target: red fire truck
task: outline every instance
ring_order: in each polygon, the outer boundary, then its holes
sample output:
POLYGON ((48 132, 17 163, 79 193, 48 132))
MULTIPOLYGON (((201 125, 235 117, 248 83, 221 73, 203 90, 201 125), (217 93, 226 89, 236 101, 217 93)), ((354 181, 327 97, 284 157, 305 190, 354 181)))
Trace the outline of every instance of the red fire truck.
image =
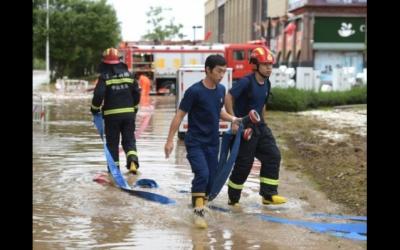
POLYGON ((240 44, 224 44, 202 45, 138 45, 131 42, 122 42, 119 47, 123 60, 128 66, 129 70, 133 73, 137 75, 144 73, 152 80, 152 93, 165 94, 175 89, 177 71, 181 66, 188 65, 203 65, 208 55, 213 54, 221 54, 227 59, 227 67, 233 68, 233 80, 237 79, 251 72, 251 65, 249 65, 249 57, 252 50, 256 47, 262 46, 262 42, 256 42, 240 44))

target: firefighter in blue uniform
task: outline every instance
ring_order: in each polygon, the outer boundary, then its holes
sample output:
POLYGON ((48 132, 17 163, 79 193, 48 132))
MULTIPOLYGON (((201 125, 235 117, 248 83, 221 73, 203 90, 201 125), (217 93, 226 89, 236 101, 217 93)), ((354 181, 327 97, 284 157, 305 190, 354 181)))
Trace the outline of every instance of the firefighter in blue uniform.
POLYGON ((107 146, 116 164, 119 169, 119 150, 120 134, 122 137, 122 145, 127 158, 127 163, 126 167, 131 173, 136 174, 139 167, 139 163, 134 132, 135 132, 135 119, 138 108, 138 104, 140 100, 140 90, 137 83, 132 75, 127 69, 127 65, 121 62, 117 49, 113 48, 108 48, 103 53, 103 59, 99 66, 99 71, 100 75, 97 84, 95 88, 90 111, 94 114, 102 112, 104 118, 106 141, 107 146))
POLYGON ((226 71, 226 60, 220 55, 211 55, 206 58, 205 65, 206 77, 202 80, 194 84, 185 91, 183 98, 180 103, 179 108, 171 123, 167 140, 164 148, 166 157, 168 158, 173 149, 173 138, 184 116, 188 113, 188 131, 185 136, 185 144, 187 153, 187 157, 190 163, 192 171, 194 174, 191 191, 192 195, 192 205, 194 208, 194 222, 197 227, 202 228, 206 228, 207 224, 204 218, 204 208, 208 193, 210 192, 218 163, 219 141, 219 122, 220 118, 224 120, 233 122, 238 119, 222 110, 226 90, 224 86, 218 83, 222 80, 226 71))
MULTIPOLYGON (((281 204, 286 202, 286 198, 278 195, 279 172, 281 155, 271 130, 264 121, 264 116, 261 115, 261 121, 257 124, 248 124, 253 130, 253 134, 250 140, 241 140, 239 151, 236 161, 228 182, 228 187, 229 205, 237 206, 240 198, 243 185, 249 175, 255 157, 261 161, 260 178, 260 188, 259 193, 262 197, 262 203, 266 205, 271 204, 281 204)), ((245 76, 233 84, 232 88, 228 92, 225 99, 225 107, 227 112, 238 117, 242 117, 249 113, 250 110, 255 109, 259 114, 264 114, 263 111, 271 91, 271 84, 269 79, 274 61, 272 54, 267 48, 261 46, 254 49, 250 56, 250 64, 253 64, 253 73, 245 76)))

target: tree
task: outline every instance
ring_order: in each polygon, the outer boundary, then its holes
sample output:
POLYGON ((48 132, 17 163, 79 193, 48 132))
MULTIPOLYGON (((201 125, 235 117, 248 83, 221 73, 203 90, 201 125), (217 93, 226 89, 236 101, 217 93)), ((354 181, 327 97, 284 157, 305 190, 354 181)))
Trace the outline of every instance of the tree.
POLYGON ((49 30, 46 29, 45 21, 46 19, 46 5, 45 0, 33 0, 33 57, 41 59, 45 57, 45 44, 47 32, 49 34, 50 48, 50 69, 55 72, 56 77, 67 75, 73 77, 93 74, 101 58, 101 53, 105 48, 117 46, 121 38, 120 33, 120 28, 115 11, 111 6, 106 4, 106 0, 95 1, 89 0, 50 0, 49 20, 50 24, 49 30))
POLYGON ((159 6, 155 7, 151 6, 149 11, 145 13, 148 17, 147 24, 152 25, 151 31, 150 31, 142 37, 142 39, 154 41, 158 42, 175 38, 176 36, 180 39, 182 39, 184 35, 180 31, 184 26, 181 24, 175 25, 174 23, 175 19, 173 18, 170 19, 168 24, 165 24, 165 17, 162 16, 164 10, 172 10, 170 9, 164 9, 159 6))

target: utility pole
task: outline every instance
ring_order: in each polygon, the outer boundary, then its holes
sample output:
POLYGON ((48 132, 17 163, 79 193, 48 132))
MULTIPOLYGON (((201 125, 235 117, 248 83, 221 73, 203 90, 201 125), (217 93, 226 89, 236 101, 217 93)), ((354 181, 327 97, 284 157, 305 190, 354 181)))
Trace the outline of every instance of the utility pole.
POLYGON ((46 74, 49 78, 49 83, 50 81, 50 70, 49 66, 50 62, 49 55, 49 0, 46 0, 46 10, 47 8, 46 23, 47 34, 46 43, 46 74))

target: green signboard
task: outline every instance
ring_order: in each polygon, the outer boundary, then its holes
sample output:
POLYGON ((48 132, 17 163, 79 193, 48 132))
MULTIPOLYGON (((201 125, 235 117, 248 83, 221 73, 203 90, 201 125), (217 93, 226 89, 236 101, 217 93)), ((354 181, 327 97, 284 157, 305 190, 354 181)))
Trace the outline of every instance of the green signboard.
POLYGON ((364 43, 365 39, 366 25, 364 17, 315 17, 314 36, 314 42, 319 43, 364 43))

